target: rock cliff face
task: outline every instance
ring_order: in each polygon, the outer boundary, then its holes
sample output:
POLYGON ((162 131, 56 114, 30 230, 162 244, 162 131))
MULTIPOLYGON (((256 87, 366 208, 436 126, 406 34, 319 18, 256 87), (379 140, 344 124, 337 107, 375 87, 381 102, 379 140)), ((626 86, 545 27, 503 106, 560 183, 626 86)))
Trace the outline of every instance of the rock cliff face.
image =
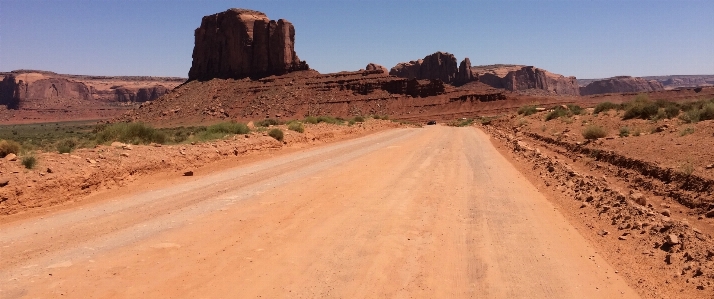
POLYGON ((491 70, 486 73, 478 74, 478 80, 481 82, 496 88, 504 88, 510 91, 523 91, 531 89, 544 90, 554 94, 563 95, 580 95, 579 87, 575 77, 567 77, 549 72, 545 70, 531 66, 521 66, 517 67, 509 65, 507 73, 491 70))
POLYGON ((195 30, 195 44, 193 52, 193 63, 188 75, 190 80, 209 80, 214 78, 231 79, 251 78, 256 79, 274 75, 280 75, 299 70, 307 70, 308 66, 304 61, 300 61, 294 50, 295 32, 293 25, 288 21, 281 19, 277 21, 271 20, 262 12, 243 9, 229 9, 227 11, 203 17, 200 27, 195 30))
POLYGON ((644 79, 630 76, 618 76, 611 78, 595 81, 580 89, 581 95, 589 95, 609 93, 643 92, 647 92, 664 90, 663 84, 655 80, 648 81, 644 79))
POLYGON ((401 63, 398 64, 390 70, 389 74, 402 78, 415 79, 438 79, 445 83, 460 84, 468 83, 468 78, 474 79, 470 67, 464 67, 471 64, 467 57, 462 63, 464 74, 460 73, 456 58, 453 54, 442 52, 437 52, 419 60, 401 63))
POLYGON ((104 77, 96 76, 64 75, 42 71, 14 71, 9 73, 0 74, 3 78, 0 82, 0 105, 5 105, 9 109, 63 109, 73 105, 77 106, 84 102, 88 104, 105 103, 127 103, 152 101, 162 96, 185 80, 181 78, 137 77, 104 77))
POLYGON ((456 80, 455 78, 455 83, 458 85, 465 84, 467 83, 475 80, 474 75, 471 69, 471 63, 469 58, 465 58, 460 64, 456 80))

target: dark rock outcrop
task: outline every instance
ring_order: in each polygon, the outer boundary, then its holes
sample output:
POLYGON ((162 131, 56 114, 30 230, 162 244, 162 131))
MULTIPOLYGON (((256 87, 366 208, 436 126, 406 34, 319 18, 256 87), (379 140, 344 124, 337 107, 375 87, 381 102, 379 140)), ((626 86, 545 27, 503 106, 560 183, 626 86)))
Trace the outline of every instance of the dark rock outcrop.
POLYGON ((0 104, 6 105, 8 109, 20 109, 25 105, 29 103, 41 102, 45 100, 69 99, 90 100, 91 96, 89 89, 85 84, 62 78, 45 78, 28 82, 22 80, 22 76, 10 74, 5 76, 0 86, 0 104))
POLYGON ((460 64, 456 79, 455 80, 455 84, 460 85, 465 84, 467 83, 475 80, 474 75, 471 69, 471 63, 469 58, 465 58, 460 64))
POLYGON ((376 73, 379 71, 380 71, 385 74, 389 74, 389 70, 385 67, 381 65, 373 63, 369 63, 366 67, 365 70, 371 73, 376 73))
POLYGON ((415 79, 438 79, 445 83, 460 84, 464 84, 468 82, 468 78, 473 79, 473 75, 470 69, 470 61, 467 57, 462 63, 464 73, 460 73, 460 69, 457 64, 457 61, 454 55, 446 52, 437 52, 416 61, 412 61, 398 64, 390 70, 389 74, 402 78, 415 79))
POLYGON ((200 27, 195 30, 195 44, 193 52, 193 63, 188 75, 190 80, 209 80, 214 78, 229 79, 253 78, 257 79, 273 75, 281 75, 289 72, 308 69, 308 65, 304 61, 300 61, 294 50, 294 41, 295 31, 293 25, 288 21, 281 19, 277 21, 271 20, 262 12, 243 9, 229 9, 227 11, 203 17, 200 27))
POLYGON ((595 81, 580 89, 581 95, 589 95, 611 93, 647 92, 664 90, 663 86, 660 82, 653 80, 648 81, 642 78, 627 76, 619 76, 611 78, 595 81))
POLYGON ((549 72, 545 70, 531 66, 525 66, 518 69, 510 71, 500 78, 497 73, 486 73, 478 75, 478 81, 496 88, 503 88, 510 91, 522 91, 532 89, 544 90, 554 94, 563 95, 580 95, 579 87, 575 77, 567 77, 549 72))
POLYGON ((143 102, 152 101, 169 92, 169 91, 166 87, 159 85, 151 87, 133 88, 121 87, 115 88, 113 94, 113 98, 110 96, 105 96, 105 100, 109 101, 122 102, 143 102))

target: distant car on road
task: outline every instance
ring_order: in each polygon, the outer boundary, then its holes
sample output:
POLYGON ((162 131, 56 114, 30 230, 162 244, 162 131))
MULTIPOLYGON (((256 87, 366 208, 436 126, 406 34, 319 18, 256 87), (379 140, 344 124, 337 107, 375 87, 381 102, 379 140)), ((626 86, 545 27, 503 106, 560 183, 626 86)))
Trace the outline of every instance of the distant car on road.
POLYGON ((427 125, 436 125, 436 121, 434 120, 429 120, 427 123, 427 125))

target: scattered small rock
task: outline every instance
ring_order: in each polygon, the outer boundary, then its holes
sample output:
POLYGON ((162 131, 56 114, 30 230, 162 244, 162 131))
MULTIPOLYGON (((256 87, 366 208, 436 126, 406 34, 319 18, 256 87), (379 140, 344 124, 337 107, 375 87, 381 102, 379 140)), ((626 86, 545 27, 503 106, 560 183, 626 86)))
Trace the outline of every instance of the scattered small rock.
POLYGON ((668 234, 665 240, 667 244, 671 245, 675 245, 680 243, 678 236, 674 234, 668 234))
POLYGON ((193 176, 194 172, 193 174, 193 171, 187 171, 182 175, 187 176, 193 176))
POLYGON ((663 216, 670 217, 671 215, 670 211, 668 209, 664 209, 661 213, 663 216))
POLYGON ((714 218, 714 209, 712 209, 706 213, 705 216, 710 218, 714 218))
POLYGON ((636 203, 642 206, 646 206, 647 205, 647 201, 643 194, 638 192, 633 194, 632 193, 631 197, 636 203))
POLYGON ((620 240, 627 240, 627 236, 623 235, 622 235, 617 238, 620 240))
POLYGON ((8 185, 9 183, 9 179, 1 178, 0 179, 0 187, 4 187, 8 185))
POLYGON ((705 167, 706 169, 710 169, 714 168, 714 163, 712 164, 706 165, 705 167))
POLYGON ((17 160, 17 156, 15 154, 11 153, 5 156, 5 159, 8 161, 15 161, 17 160))
POLYGON ((49 173, 53 173, 53 170, 51 168, 47 168, 46 172, 49 173))
POLYGON ((123 157, 129 157, 129 154, 127 153, 121 153, 120 155, 123 157))

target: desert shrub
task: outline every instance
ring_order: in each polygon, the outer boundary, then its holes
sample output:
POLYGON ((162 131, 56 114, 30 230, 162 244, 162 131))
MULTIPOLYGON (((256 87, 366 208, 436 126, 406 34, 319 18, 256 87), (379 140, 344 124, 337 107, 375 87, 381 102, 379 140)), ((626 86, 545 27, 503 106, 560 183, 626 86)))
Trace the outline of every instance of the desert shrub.
POLYGON ((680 108, 679 107, 675 105, 671 105, 664 108, 664 111, 667 119, 668 118, 669 119, 674 118, 678 116, 680 112, 680 108))
POLYGON ((700 121, 699 117, 700 117, 699 109, 695 108, 694 108, 684 111, 684 112, 679 118, 685 122, 688 123, 695 123, 700 121))
POLYGON ((4 158, 6 156, 11 153, 16 154, 20 152, 21 147, 19 143, 11 140, 0 140, 0 158, 4 158))
POLYGON ((450 126, 459 127, 471 126, 470 125, 472 124, 474 120, 469 118, 461 118, 447 124, 450 126))
POLYGON ((268 134, 270 136, 279 141, 283 141, 284 135, 283 131, 277 128, 273 128, 275 129, 270 130, 268 134))
POLYGON ((621 105, 612 103, 613 102, 602 102, 595 106, 593 114, 597 114, 601 112, 604 112, 615 109, 618 110, 622 108, 621 105))
POLYGON ((584 111, 585 110, 581 107, 577 105, 574 105, 571 104, 567 105, 568 109, 572 114, 573 115, 579 115, 583 113, 584 111))
POLYGON ((364 122, 365 120, 363 116, 356 116, 352 119, 356 122, 364 122))
POLYGON ((350 119, 348 122, 348 125, 351 126, 355 124, 356 122, 355 123, 354 119, 350 119))
POLYGON ((656 116, 659 111, 659 106, 655 103, 651 102, 646 95, 638 95, 634 100, 624 104, 625 111, 623 115, 623 119, 652 119, 656 116))
POLYGON ((710 102, 705 104, 704 105, 700 111, 700 113, 699 117, 700 121, 706 120, 710 120, 714 119, 714 102, 710 102))
POLYGON ((582 133, 583 137, 586 139, 594 139, 606 137, 607 133, 604 128, 597 126, 592 125, 587 127, 586 127, 582 133))
POLYGON ((317 117, 313 116, 309 116, 304 119, 305 124, 306 123, 311 124, 317 124, 318 122, 318 121, 317 117))
POLYGON ((238 134, 246 134, 250 132, 250 129, 245 124, 232 121, 230 122, 223 122, 209 126, 207 127, 206 131, 213 133, 238 134))
POLYGON ((66 139, 59 140, 56 145, 56 148, 59 153, 69 153, 73 151, 78 145, 79 141, 75 138, 64 138, 66 139))
POLYGON ((126 143, 138 144, 159 143, 165 143, 167 139, 166 134, 157 130, 149 125, 141 123, 116 123, 118 124, 113 124, 102 127, 96 136, 96 141, 99 143, 104 143, 114 141, 118 141, 126 143))
POLYGON ((695 132, 695 128, 691 127, 687 127, 680 132, 680 136, 683 136, 691 134, 695 132))
POLYGON ((684 174, 688 176, 692 175, 695 169, 692 163, 690 162, 684 162, 680 167, 680 171, 684 174))
POLYGON ((274 119, 264 119, 256 122, 254 122, 255 126, 266 127, 278 125, 282 124, 280 120, 274 119))
POLYGON ((630 134, 630 129, 627 127, 621 127, 619 131, 619 136, 622 137, 628 137, 630 134))
POLYGON ((569 115, 569 111, 559 106, 557 107, 556 107, 550 112, 546 115, 545 120, 548 121, 562 117, 564 117, 569 115))
POLYGON ((23 157, 21 162, 23 166, 25 166, 26 169, 33 169, 37 163, 37 158, 33 155, 29 155, 23 157))
POLYGON ((527 116, 537 113, 536 106, 532 105, 527 105, 519 108, 517 112, 519 113, 517 114, 523 114, 521 115, 527 116))
POLYGON ((631 134, 634 136, 640 136, 641 134, 641 130, 639 129, 635 129, 633 133, 631 134))
POLYGON ((288 124, 288 129, 296 132, 303 133, 304 131, 304 127, 302 123, 298 122, 292 122, 288 124))

